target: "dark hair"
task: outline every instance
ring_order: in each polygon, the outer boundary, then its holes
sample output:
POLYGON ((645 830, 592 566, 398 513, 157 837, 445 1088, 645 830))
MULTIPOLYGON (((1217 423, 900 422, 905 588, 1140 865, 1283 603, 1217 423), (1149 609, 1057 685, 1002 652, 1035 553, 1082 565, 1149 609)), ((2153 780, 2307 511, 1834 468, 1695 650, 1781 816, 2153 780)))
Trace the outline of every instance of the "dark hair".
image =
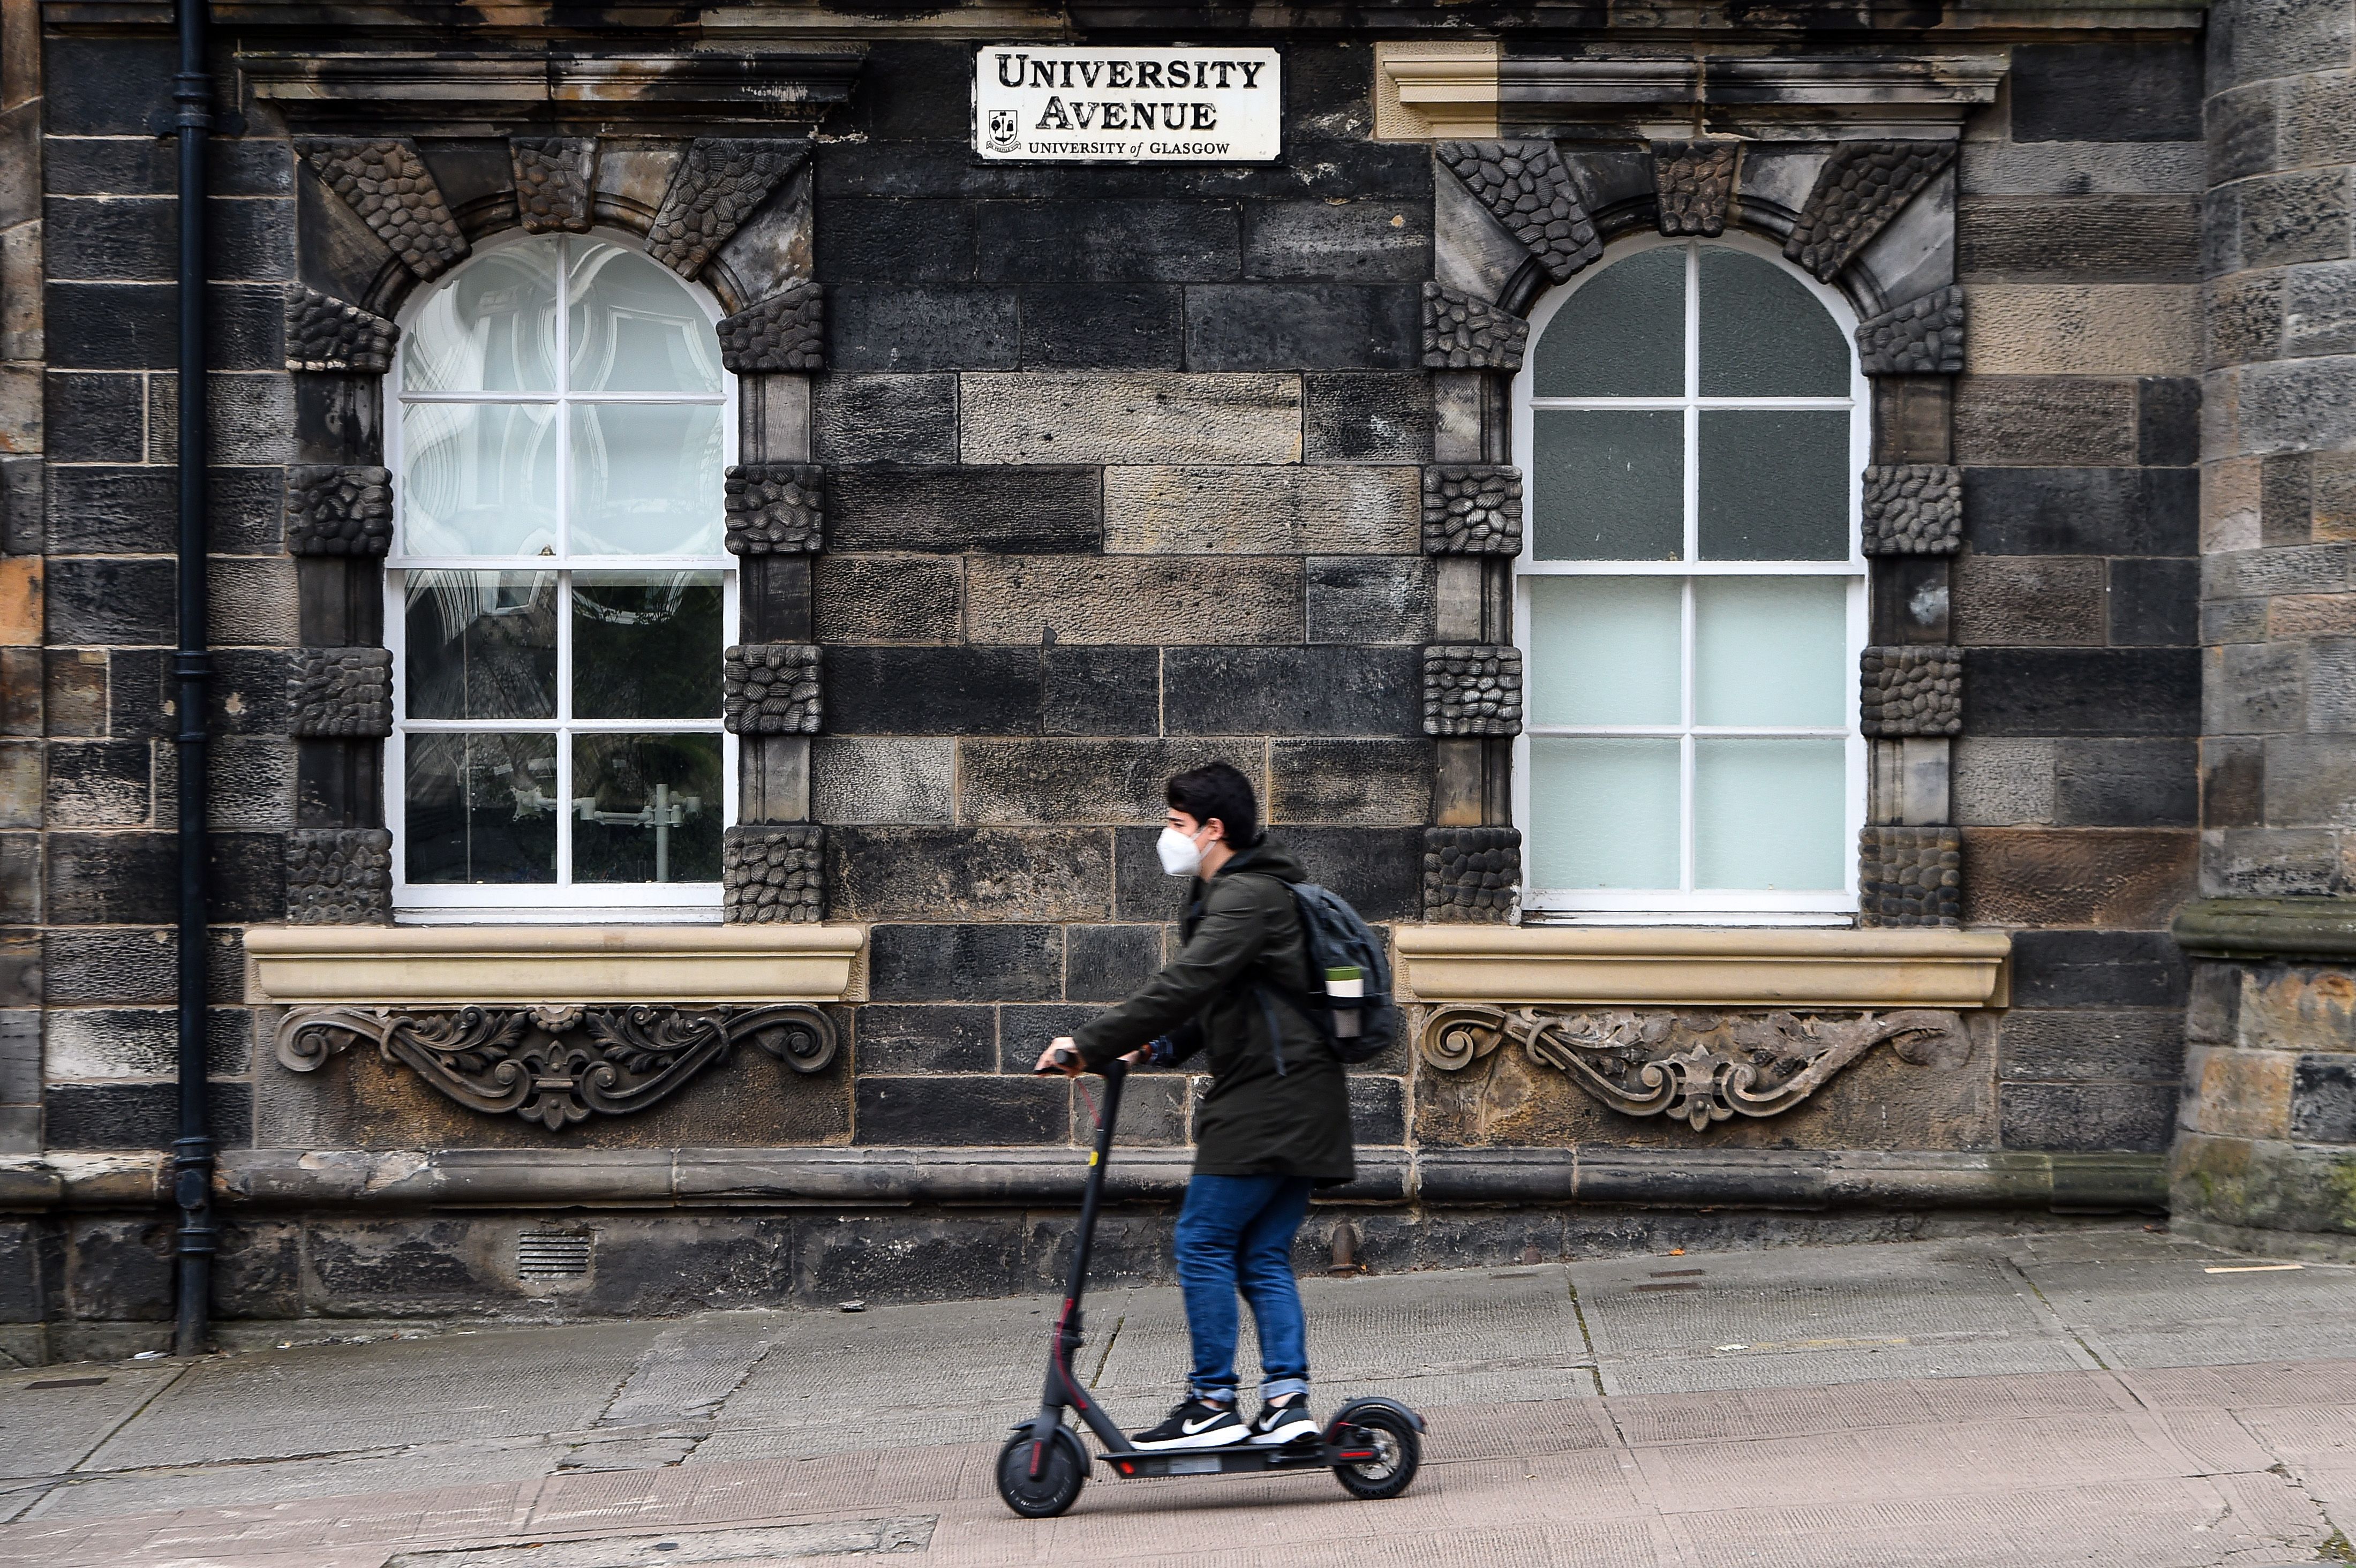
POLYGON ((1214 762, 1173 775, 1165 787, 1165 803, 1194 818, 1198 825, 1215 819, 1223 825, 1223 841, 1232 849, 1248 848, 1258 842, 1256 797, 1247 775, 1224 762, 1214 762))

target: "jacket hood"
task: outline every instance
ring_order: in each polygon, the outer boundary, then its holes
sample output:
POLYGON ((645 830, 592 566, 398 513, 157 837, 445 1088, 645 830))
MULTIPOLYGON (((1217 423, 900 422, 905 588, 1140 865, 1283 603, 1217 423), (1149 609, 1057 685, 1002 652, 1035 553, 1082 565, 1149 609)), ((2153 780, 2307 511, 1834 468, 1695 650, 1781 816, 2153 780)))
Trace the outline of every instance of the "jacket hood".
POLYGON ((1290 851, 1276 839, 1264 834, 1258 845, 1236 854, 1215 875, 1222 876, 1246 871, 1274 876, 1291 885, 1306 881, 1306 871, 1290 851))

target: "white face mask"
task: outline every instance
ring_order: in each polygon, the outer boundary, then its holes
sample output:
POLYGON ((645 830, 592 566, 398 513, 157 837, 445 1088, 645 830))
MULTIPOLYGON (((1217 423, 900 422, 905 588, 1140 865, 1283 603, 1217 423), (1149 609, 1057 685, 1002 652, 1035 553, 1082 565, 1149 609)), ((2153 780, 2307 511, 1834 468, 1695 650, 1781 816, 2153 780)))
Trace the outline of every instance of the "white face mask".
POLYGON ((1174 877, 1194 876, 1199 869, 1203 853, 1192 838, 1172 827, 1165 827, 1157 842, 1157 853, 1166 874, 1174 877))

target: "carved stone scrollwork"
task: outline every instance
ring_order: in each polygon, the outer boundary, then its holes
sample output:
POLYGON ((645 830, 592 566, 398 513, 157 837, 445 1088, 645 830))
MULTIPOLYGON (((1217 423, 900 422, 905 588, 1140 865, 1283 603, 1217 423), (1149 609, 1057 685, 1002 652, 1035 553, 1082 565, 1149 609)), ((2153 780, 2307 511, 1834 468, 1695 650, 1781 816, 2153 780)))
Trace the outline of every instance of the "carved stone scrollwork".
POLYGON ((1697 1130, 1735 1116, 1768 1117, 1791 1110, 1876 1045, 1888 1040, 1900 1059, 1914 1065, 1953 1067, 1966 1061, 1972 1047, 1957 1013, 1917 1008, 1841 1017, 1780 1012, 1744 1015, 1653 1012, 1570 1012, 1539 1008, 1449 1003, 1431 1009, 1418 1037, 1423 1060, 1440 1071, 1461 1071, 1510 1040, 1519 1044, 1532 1061, 1563 1072, 1586 1093, 1621 1114, 1682 1120, 1697 1130))
POLYGON ((514 1115, 556 1132, 596 1115, 626 1115, 656 1104, 743 1042, 761 1050, 799 1074, 818 1073, 830 1064, 840 1048, 836 1025, 823 1011, 806 1003, 786 1003, 749 1008, 698 1008, 664 1006, 390 1008, 324 1008, 290 1010, 276 1030, 276 1057, 290 1071, 308 1073, 357 1045, 373 1044, 387 1066, 406 1066, 448 1098, 483 1115, 514 1115))

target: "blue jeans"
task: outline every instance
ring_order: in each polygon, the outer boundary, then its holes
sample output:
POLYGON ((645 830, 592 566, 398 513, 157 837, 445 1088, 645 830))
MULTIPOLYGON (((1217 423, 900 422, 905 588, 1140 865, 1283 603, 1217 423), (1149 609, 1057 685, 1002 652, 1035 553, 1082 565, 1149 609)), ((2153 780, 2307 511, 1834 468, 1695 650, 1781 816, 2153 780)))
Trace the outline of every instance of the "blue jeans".
POLYGON ((1175 1255, 1193 1349, 1191 1396, 1231 1403, 1237 1386, 1235 1360, 1239 1326, 1237 1287, 1252 1307, 1260 1348, 1263 1399, 1307 1392, 1308 1381, 1304 1317, 1290 1260, 1292 1242, 1307 1212, 1312 1183, 1302 1177, 1195 1175, 1190 1179, 1175 1232, 1175 1255))

